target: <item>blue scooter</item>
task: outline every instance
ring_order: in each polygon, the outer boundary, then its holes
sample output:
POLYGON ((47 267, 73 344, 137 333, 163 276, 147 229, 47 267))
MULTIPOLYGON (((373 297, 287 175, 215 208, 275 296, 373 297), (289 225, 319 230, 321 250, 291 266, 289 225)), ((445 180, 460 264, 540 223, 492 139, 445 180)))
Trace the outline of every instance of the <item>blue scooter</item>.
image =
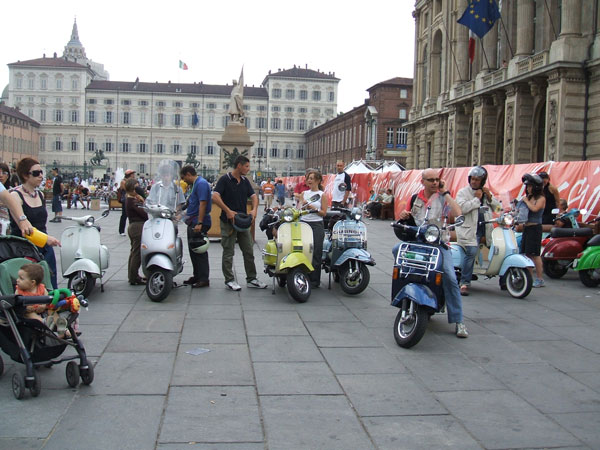
MULTIPOLYGON (((490 278, 500 275, 500 286, 502 290, 507 290, 512 297, 523 298, 529 294, 533 285, 532 275, 529 269, 534 267, 533 261, 524 255, 520 254, 513 227, 515 222, 512 213, 506 212, 494 219, 485 222, 498 224, 492 232, 492 241, 489 251, 484 244, 480 244, 475 259, 473 274, 490 278)), ((465 251, 463 247, 454 241, 451 245, 454 266, 458 274, 462 269, 465 258, 465 251)))
POLYGON ((323 245, 323 268, 329 275, 329 290, 331 286, 331 275, 334 274, 334 280, 339 282, 343 291, 350 295, 355 295, 364 291, 370 282, 370 275, 367 265, 374 266, 375 262, 367 250, 367 232, 366 227, 362 220, 362 210, 356 207, 351 210, 346 208, 332 208, 327 215, 326 233, 323 245))

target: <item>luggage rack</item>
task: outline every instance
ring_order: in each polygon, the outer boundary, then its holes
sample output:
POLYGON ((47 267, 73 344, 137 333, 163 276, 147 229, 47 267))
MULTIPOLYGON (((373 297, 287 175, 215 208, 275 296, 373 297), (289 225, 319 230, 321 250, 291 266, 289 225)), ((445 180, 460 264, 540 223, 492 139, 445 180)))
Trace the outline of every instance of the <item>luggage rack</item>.
POLYGON ((434 271, 437 266, 440 255, 440 250, 436 247, 412 243, 402 242, 399 247, 396 259, 396 265, 399 266, 399 274, 402 278, 411 275, 419 275, 428 277, 431 271, 434 271))

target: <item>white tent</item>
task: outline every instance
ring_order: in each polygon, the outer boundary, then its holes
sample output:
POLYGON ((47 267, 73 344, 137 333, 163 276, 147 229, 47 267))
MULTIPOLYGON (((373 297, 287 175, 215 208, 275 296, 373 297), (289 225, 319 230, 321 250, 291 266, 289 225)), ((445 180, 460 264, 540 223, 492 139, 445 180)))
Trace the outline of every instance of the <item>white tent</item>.
POLYGON ((377 168, 376 171, 377 173, 394 172, 399 172, 403 170, 405 170, 405 168, 395 161, 385 161, 382 165, 377 168))
POLYGON ((370 172, 374 172, 361 161, 354 161, 346 167, 345 171, 349 174, 372 173, 370 172))

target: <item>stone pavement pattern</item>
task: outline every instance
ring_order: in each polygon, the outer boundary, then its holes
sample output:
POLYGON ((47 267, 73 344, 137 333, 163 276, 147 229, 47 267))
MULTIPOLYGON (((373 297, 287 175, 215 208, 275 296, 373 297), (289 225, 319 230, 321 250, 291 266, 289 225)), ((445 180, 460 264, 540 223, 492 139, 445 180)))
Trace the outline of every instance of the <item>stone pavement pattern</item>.
MULTIPOLYGON (((211 288, 203 289, 178 288, 163 303, 151 303, 140 286, 128 286, 126 271, 130 240, 117 234, 118 210, 101 223, 103 240, 112 253, 104 294, 97 287, 91 296, 90 308, 80 315, 85 346, 95 365, 94 384, 71 389, 66 383, 64 364, 41 370, 42 395, 17 402, 12 395, 10 381, 13 371, 21 368, 3 355, 8 370, 0 379, 0 449, 209 449, 256 450, 260 449, 573 448, 600 448, 600 291, 584 287, 572 271, 562 280, 547 280, 547 288, 533 290, 525 300, 518 300, 499 290, 497 279, 474 282, 471 296, 464 298, 464 312, 471 337, 459 341, 444 316, 434 316, 422 342, 409 351, 395 344, 392 327, 397 310, 389 305, 392 247, 396 240, 386 221, 368 221, 369 248, 376 260, 369 288, 357 298, 345 295, 338 286, 316 290, 306 304, 295 304, 280 287, 277 291, 246 289, 242 259, 238 249, 234 267, 243 288, 240 293, 225 291, 220 267, 221 247, 217 242, 210 246, 211 288), (211 350, 196 356, 186 352, 200 348, 211 350)), ((266 238, 258 232, 254 257, 261 273, 260 249, 266 238)), ((50 232, 58 237, 68 223, 50 224, 50 232)), ((176 278, 180 283, 191 274, 189 258, 183 273, 176 278)))

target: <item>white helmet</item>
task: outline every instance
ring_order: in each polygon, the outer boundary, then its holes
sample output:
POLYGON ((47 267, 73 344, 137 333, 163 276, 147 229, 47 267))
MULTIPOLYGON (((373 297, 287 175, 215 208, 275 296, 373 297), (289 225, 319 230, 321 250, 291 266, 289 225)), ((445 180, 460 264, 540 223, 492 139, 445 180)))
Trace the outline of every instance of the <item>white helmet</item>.
POLYGON ((189 244, 190 248, 194 253, 201 254, 207 252, 209 245, 209 239, 204 235, 198 233, 197 235, 193 235, 189 240, 189 244))

